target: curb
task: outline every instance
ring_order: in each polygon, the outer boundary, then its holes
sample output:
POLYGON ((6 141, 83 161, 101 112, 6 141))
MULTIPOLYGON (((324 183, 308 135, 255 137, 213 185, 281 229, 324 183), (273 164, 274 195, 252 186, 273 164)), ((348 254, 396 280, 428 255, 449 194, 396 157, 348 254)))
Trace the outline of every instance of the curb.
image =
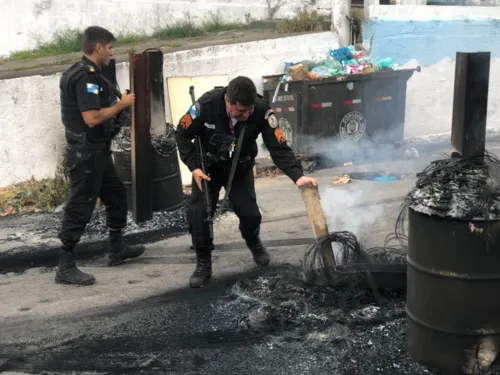
MULTIPOLYGON (((11 272, 19 272, 30 268, 43 267, 51 267, 56 266, 58 259, 58 253, 61 246, 23 246, 0 254, 0 274, 11 272)), ((124 235, 125 242, 130 245, 149 244, 154 243, 169 238, 177 237, 187 233, 187 228, 183 227, 172 227, 127 234, 124 235)), ((78 243, 75 251, 76 260, 86 260, 98 256, 102 256, 106 254, 108 249, 107 237, 99 240, 78 243)), ((294 212, 289 212, 284 215, 270 215, 263 219, 262 224, 307 216, 305 210, 301 208, 294 212)), ((384 204, 400 202, 404 199, 404 196, 398 196, 374 201, 364 202, 354 207, 366 207, 378 204, 384 204)))
MULTIPOLYGON (((44 245, 40 246, 23 246, 0 254, 0 274, 11 272, 17 272, 36 267, 52 267, 57 265, 58 257, 60 246, 51 246, 44 245)), ((147 244, 157 242, 169 238, 181 236, 187 233, 187 229, 182 227, 170 227, 141 232, 126 234, 123 237, 125 242, 129 245, 147 244)), ((108 250, 108 239, 106 238, 93 241, 81 242, 76 246, 75 251, 76 260, 90 259, 97 256, 101 256, 106 254, 108 250)))

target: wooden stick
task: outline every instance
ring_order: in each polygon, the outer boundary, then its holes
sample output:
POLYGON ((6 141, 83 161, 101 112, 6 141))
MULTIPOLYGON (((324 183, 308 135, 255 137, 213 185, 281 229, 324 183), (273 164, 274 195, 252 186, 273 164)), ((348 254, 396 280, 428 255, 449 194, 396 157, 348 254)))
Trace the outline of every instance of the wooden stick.
MULTIPOLYGON (((312 228, 315 240, 319 240, 328 236, 329 234, 328 228, 322 208, 320 198, 318 186, 307 185, 299 188, 304 202, 310 224, 312 228)), ((328 247, 323 250, 323 258, 326 266, 331 267, 335 267, 336 263, 333 251, 329 243, 327 243, 328 247)))

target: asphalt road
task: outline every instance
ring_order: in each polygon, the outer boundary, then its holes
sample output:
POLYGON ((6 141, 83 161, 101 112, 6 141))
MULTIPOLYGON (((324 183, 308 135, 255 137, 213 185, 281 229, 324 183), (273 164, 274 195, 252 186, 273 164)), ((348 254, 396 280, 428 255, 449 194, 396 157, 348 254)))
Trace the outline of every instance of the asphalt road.
POLYGON ((44 321, 28 321, 20 319, 9 319, 2 324, 1 332, 2 336, 0 369, 33 374, 243 374, 361 374, 415 374, 424 373, 421 367, 409 360, 404 351, 404 294, 389 295, 379 308, 374 297, 369 292, 306 288, 290 281, 294 270, 282 265, 261 280, 257 271, 221 278, 202 291, 195 291, 184 288, 140 301, 111 308, 105 308, 44 321), (252 318, 259 314, 259 308, 252 309, 236 296, 224 296, 234 283, 243 277, 248 279, 254 296, 271 281, 278 279, 287 284, 287 298, 285 304, 276 303, 264 313, 266 323, 254 330, 249 327, 252 318))
MULTIPOLYGON (((406 353, 405 312, 405 291, 387 291, 380 296, 368 290, 311 286, 301 282, 299 266, 307 246, 312 243, 309 223, 304 216, 265 222, 261 235, 273 255, 273 266, 264 271, 255 267, 236 230, 237 221, 229 214, 219 225, 217 247, 214 253, 214 274, 212 282, 200 291, 187 288, 187 281, 194 267, 194 255, 189 249, 189 238, 185 236, 150 244, 144 257, 111 270, 103 266, 104 258, 95 258, 81 263, 85 270, 95 274, 98 282, 94 287, 78 288, 54 285, 54 268, 35 268, 23 272, 0 275, 0 371, 34 374, 311 374, 319 375, 424 374, 434 373, 411 361, 406 353)), ((337 202, 336 222, 353 229, 366 247, 382 244, 384 236, 392 231, 399 209, 399 200, 367 205, 356 211, 349 200, 353 195, 345 192, 357 186, 362 186, 359 195, 374 189, 381 201, 386 197, 394 199, 394 192, 373 188, 385 183, 345 186, 343 196, 336 189, 331 198, 337 202)), ((274 207, 263 207, 270 211, 286 208, 277 199, 274 207)), ((401 191, 403 182, 393 182, 401 191)), ((495 153, 500 147, 493 145, 490 149, 495 153)), ((500 374, 498 368, 488 374, 500 374)), ((269 196, 276 196, 270 188, 269 196)))

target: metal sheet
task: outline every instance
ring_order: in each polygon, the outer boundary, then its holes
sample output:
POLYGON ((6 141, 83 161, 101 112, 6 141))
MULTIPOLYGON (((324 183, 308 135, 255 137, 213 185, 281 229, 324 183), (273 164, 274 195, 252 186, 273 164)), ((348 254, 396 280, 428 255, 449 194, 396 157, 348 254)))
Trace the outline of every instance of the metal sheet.
POLYGON ((490 52, 472 53, 462 53, 458 52, 456 56, 455 80, 454 91, 453 112, 451 142, 451 152, 466 157, 480 154, 484 155, 488 97, 490 66, 490 52))
POLYGON ((151 105, 150 82, 149 54, 134 53, 130 57, 130 83, 131 91, 136 94, 135 103, 132 109, 131 142, 132 191, 132 213, 135 222, 141 222, 149 220, 153 217, 152 198, 152 177, 151 162, 152 150, 150 130, 151 122, 151 105))

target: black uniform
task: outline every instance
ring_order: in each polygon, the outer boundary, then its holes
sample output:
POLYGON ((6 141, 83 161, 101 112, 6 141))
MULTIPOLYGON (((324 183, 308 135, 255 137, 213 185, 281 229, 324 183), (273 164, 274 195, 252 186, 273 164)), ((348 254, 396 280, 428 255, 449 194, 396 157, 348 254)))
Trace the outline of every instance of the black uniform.
POLYGON ((106 207, 107 225, 111 230, 119 231, 126 226, 127 209, 126 190, 115 169, 111 156, 110 148, 112 133, 114 128, 112 119, 91 129, 84 121, 81 112, 88 110, 98 110, 113 105, 114 94, 100 75, 100 69, 92 62, 84 57, 82 61, 75 64, 62 76, 60 83, 60 93, 62 121, 65 127, 67 143, 67 162, 71 183, 71 193, 66 207, 59 237, 66 248, 70 249, 78 243, 91 217, 98 197, 102 199, 106 207))
MULTIPOLYGON (((289 177, 295 182, 303 175, 303 171, 292 150, 287 144, 284 134, 279 127, 275 116, 266 102, 258 96, 252 113, 245 123, 246 127, 239 160, 229 197, 233 210, 240 220, 240 231, 249 246, 258 241, 261 221, 261 215, 257 205, 253 173, 253 169, 258 151, 256 140, 260 133, 275 164, 289 177)), ((227 112, 225 102, 226 88, 209 91, 203 95, 180 120, 176 133, 176 138, 181 159, 191 171, 202 167, 192 140, 197 135, 201 136, 206 153, 215 157, 207 157, 207 173, 211 179, 208 183, 214 212, 221 187, 227 184, 231 162, 226 155, 226 160, 217 160, 221 147, 213 137, 214 134, 234 135, 235 143, 243 127, 243 123, 238 122, 234 125, 227 112)), ((207 251, 213 246, 209 234, 208 223, 204 222, 206 215, 203 195, 193 178, 191 202, 188 212, 188 221, 194 247, 198 250, 207 251)))

